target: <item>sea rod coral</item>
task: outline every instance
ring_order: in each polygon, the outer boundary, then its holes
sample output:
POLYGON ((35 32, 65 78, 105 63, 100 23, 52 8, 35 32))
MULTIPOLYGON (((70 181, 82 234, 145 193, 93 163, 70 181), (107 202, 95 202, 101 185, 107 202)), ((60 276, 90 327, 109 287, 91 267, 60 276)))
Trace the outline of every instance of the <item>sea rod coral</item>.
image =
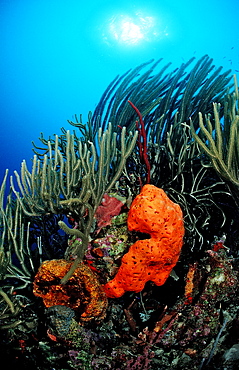
POLYGON ((108 128, 104 133, 100 127, 93 142, 84 143, 84 141, 68 131, 65 134, 64 140, 56 135, 55 140, 51 139, 47 140, 41 139, 46 148, 41 148, 45 153, 43 157, 40 153, 34 156, 31 173, 28 169, 25 161, 22 162, 21 175, 15 170, 15 175, 20 192, 18 192, 15 185, 12 177, 10 178, 13 191, 19 202, 24 212, 28 216, 38 216, 48 213, 69 215, 73 215, 77 228, 70 230, 62 220, 59 226, 68 234, 73 235, 77 234, 82 240, 82 248, 78 250, 77 258, 72 266, 70 270, 62 280, 62 283, 66 283, 82 259, 86 250, 88 244, 90 232, 94 221, 94 215, 103 198, 104 194, 109 192, 121 175, 126 163, 127 159, 132 152, 136 143, 138 133, 127 132, 124 126, 120 134, 121 144, 120 150, 116 148, 116 141, 117 134, 113 131, 110 122, 108 128))

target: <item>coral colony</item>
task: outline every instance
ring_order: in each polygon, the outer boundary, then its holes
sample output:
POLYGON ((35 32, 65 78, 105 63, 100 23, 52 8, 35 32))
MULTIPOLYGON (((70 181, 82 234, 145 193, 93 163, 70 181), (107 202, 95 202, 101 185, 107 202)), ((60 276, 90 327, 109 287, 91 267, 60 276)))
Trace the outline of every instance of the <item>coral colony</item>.
POLYGON ((63 129, 61 134, 47 140, 41 135, 41 146, 35 146, 31 170, 23 160, 20 173, 16 171, 10 178, 10 188, 7 192, 8 169, 3 180, 0 192, 0 275, 1 279, 0 298, 1 356, 11 368, 68 370, 72 369, 139 370, 156 369, 222 370, 239 368, 239 313, 238 280, 239 210, 238 89, 236 77, 231 84, 231 72, 216 68, 207 55, 197 61, 193 58, 173 71, 167 73, 168 65, 156 72, 162 60, 145 63, 115 79, 106 90, 93 113, 89 114, 87 125, 76 117, 76 122, 70 122, 75 128, 73 134, 63 129))

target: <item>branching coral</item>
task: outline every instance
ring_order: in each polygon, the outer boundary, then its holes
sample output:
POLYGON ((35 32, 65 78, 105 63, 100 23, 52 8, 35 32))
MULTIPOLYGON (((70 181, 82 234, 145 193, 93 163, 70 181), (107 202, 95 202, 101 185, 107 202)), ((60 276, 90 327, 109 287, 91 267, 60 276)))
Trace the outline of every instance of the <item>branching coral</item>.
MULTIPOLYGON (((122 128, 120 139, 121 139, 121 145, 120 150, 116 146, 116 133, 112 131, 111 124, 109 124, 108 129, 103 133, 101 128, 98 131, 98 136, 94 139, 95 143, 91 142, 85 143, 81 140, 68 132, 66 134, 66 140, 59 146, 59 137, 55 136, 55 141, 41 139, 46 146, 44 156, 41 160, 34 156, 31 173, 28 169, 25 161, 22 161, 21 176, 15 171, 17 182, 21 195, 16 191, 12 176, 11 181, 12 188, 25 214, 29 216, 35 216, 44 213, 52 212, 53 213, 73 214, 75 222, 77 226, 72 232, 78 232, 78 236, 82 239, 82 251, 79 250, 78 257, 73 266, 70 272, 62 282, 66 283, 67 279, 70 277, 87 248, 90 232, 93 222, 95 213, 102 200, 103 195, 111 190, 122 173, 127 159, 133 150, 137 140, 138 132, 133 135, 130 131, 126 136, 126 127, 122 128)), ((61 221, 60 226, 70 234, 69 228, 61 221)))
POLYGON ((147 136, 143 119, 142 115, 134 104, 130 101, 128 101, 129 103, 136 112, 137 113, 139 118, 139 123, 137 120, 136 123, 136 127, 139 133, 139 137, 137 142, 138 146, 140 160, 142 164, 144 164, 146 168, 146 183, 150 183, 150 173, 151 167, 148 158, 147 149, 148 151, 147 144, 147 136))
POLYGON ((152 185, 145 185, 142 189, 141 193, 135 198, 131 206, 128 217, 128 226, 129 230, 141 231, 139 232, 150 234, 151 238, 138 241, 130 247, 130 251, 123 256, 121 265, 114 279, 105 285, 104 289, 108 297, 119 297, 126 291, 140 292, 147 281, 152 281, 157 285, 163 285, 178 260, 183 242, 184 229, 182 212, 179 206, 171 201, 162 189, 159 189, 152 185))
POLYGON ((190 125, 193 137, 208 156, 213 166, 220 176, 234 185, 238 187, 239 185, 239 154, 238 139, 239 115, 238 106, 239 102, 238 97, 238 89, 236 79, 235 80, 235 92, 227 95, 225 99, 224 120, 220 123, 220 115, 221 105, 217 103, 213 103, 213 112, 214 126, 210 115, 205 115, 205 120, 206 124, 204 123, 203 114, 199 112, 199 120, 200 134, 196 133, 193 123, 190 125))
MULTIPOLYGON (((120 131, 120 126, 126 126, 128 130, 134 130, 137 117, 137 113, 132 111, 127 101, 131 100, 141 113, 144 118, 145 128, 149 136, 151 142, 159 144, 165 143, 169 129, 174 123, 174 116, 178 110, 179 122, 185 122, 192 116, 196 128, 198 125, 198 112, 207 113, 211 111, 211 105, 213 101, 222 102, 231 78, 230 71, 222 72, 222 67, 217 68, 213 65, 213 61, 207 54, 197 61, 193 58, 184 63, 175 70, 168 72, 171 63, 164 65, 157 71, 163 60, 163 58, 153 63, 153 60, 142 64, 131 70, 127 71, 124 75, 116 77, 110 84, 103 94, 92 116, 88 116, 91 123, 91 130, 86 132, 90 140, 96 134, 99 127, 106 129, 108 122, 111 122, 114 130, 120 131), (187 70, 189 66, 192 66, 191 70, 187 70)), ((81 130, 85 127, 78 119, 76 123, 70 122, 81 130)))
POLYGON ((22 162, 20 176, 15 170, 15 174, 20 193, 15 188, 13 179, 11 176, 11 185, 16 196, 19 200, 25 213, 31 216, 37 215, 48 212, 57 213, 62 213, 73 212, 77 222, 82 221, 82 217, 85 213, 86 209, 90 212, 94 213, 101 201, 104 194, 109 192, 122 173, 127 159, 133 150, 138 136, 136 131, 134 135, 130 132, 126 134, 126 127, 122 128, 120 139, 121 144, 121 148, 116 148, 116 132, 112 131, 111 123, 105 132, 100 128, 93 142, 85 142, 67 130, 64 141, 56 135, 54 140, 50 139, 48 140, 41 139, 46 148, 37 148, 44 150, 44 155, 40 154, 34 156, 31 173, 28 169, 25 161, 22 162))
POLYGON ((203 158, 205 161, 205 156, 197 143, 193 138, 189 127, 184 125, 177 121, 179 116, 175 115, 175 125, 171 127, 167 135, 167 142, 163 145, 149 145, 149 158, 152 167, 151 172, 152 183, 166 191, 174 202, 179 204, 183 210, 186 233, 185 244, 192 250, 199 250, 203 247, 205 247, 207 242, 206 233, 210 233, 212 238, 219 227, 224 229, 227 221, 227 208, 226 204, 231 202, 231 195, 225 182, 221 179, 213 168, 208 166, 203 166, 203 158), (214 232, 213 227, 217 225, 214 232))
MULTIPOLYGON (((93 137, 99 126, 106 127, 108 121, 112 122, 113 128, 120 133, 120 128, 123 124, 130 130, 135 130, 138 114, 130 109, 128 100, 132 101, 142 115, 147 139, 147 152, 151 169, 149 174, 139 159, 139 151, 135 150, 131 157, 127 168, 130 175, 126 176, 128 192, 134 196, 138 193, 137 185, 140 177, 144 181, 149 175, 153 184, 167 191, 170 195, 183 209, 185 216, 185 226, 187 230, 187 242, 192 250, 197 243, 199 250, 206 242, 203 233, 212 218, 211 213, 218 214, 218 227, 223 227, 226 217, 220 205, 223 201, 218 201, 218 194, 221 193, 223 199, 229 199, 228 189, 213 170, 202 166, 202 152, 192 138, 190 130, 181 124, 185 122, 189 125, 190 116, 196 133, 199 127, 199 111, 204 115, 213 112, 213 102, 219 103, 227 112, 228 119, 234 102, 225 102, 224 97, 232 87, 230 71, 223 72, 221 67, 215 68, 212 59, 206 55, 196 61, 194 57, 173 71, 169 71, 170 64, 164 65, 162 59, 158 61, 145 63, 127 72, 122 76, 115 79, 107 88, 93 113, 89 118, 91 125, 91 131, 87 131, 87 137, 93 137)), ((70 122, 84 132, 84 126, 76 116, 76 123, 70 122)), ((220 109, 219 116, 224 112, 220 109)))
POLYGON ((15 289, 22 288, 30 284, 32 275, 34 274, 34 265, 29 244, 30 222, 26 220, 21 208, 19 200, 14 200, 12 196, 12 192, 9 193, 6 201, 6 205, 4 208, 4 192, 7 179, 8 171, 7 169, 0 191, 0 229, 1 233, 0 242, 0 279, 10 278, 17 281, 15 289))

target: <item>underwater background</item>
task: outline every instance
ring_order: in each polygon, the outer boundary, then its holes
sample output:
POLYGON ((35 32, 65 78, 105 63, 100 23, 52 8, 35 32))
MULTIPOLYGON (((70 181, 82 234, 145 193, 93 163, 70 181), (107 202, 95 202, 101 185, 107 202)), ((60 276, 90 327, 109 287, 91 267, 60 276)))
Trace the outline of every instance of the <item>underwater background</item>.
POLYGON ((213 59, 216 67, 223 66, 225 71, 231 69, 233 74, 239 72, 239 35, 238 26, 239 2, 235 0, 204 0, 198 1, 180 0, 117 1, 45 0, 0 0, 0 86, 0 119, 1 125, 0 146, 1 150, 0 161, 0 179, 2 180, 6 167, 10 169, 11 174, 15 169, 19 170, 22 159, 30 160, 32 156, 32 139, 37 143, 41 131, 47 137, 54 134, 60 134, 60 128, 73 129, 66 121, 75 115, 83 114, 83 122, 87 121, 88 110, 94 110, 103 92, 116 75, 124 73, 129 69, 149 60, 163 58, 163 66, 172 61, 171 71, 193 56, 198 59, 207 54, 213 59))
POLYGON ((239 63, 238 1, 73 1, 0 0, 0 51, 1 59, 0 120, 1 124, 0 187, 0 357, 8 369, 43 370, 233 370, 239 368, 239 99, 238 81, 239 63))

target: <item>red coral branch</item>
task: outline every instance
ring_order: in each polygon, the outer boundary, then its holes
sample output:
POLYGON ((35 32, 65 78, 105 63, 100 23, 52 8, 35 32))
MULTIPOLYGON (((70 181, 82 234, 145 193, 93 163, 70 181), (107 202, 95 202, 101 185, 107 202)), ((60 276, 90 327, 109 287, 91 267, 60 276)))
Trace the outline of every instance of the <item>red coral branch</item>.
POLYGON ((146 179, 146 183, 149 184, 150 182, 150 173, 151 167, 148 159, 147 146, 147 137, 145 129, 144 121, 143 120, 142 115, 136 106, 129 100, 128 101, 129 103, 136 112, 139 118, 140 125, 137 120, 136 123, 136 127, 139 133, 138 145, 140 158, 141 162, 145 164, 146 168, 146 174, 147 172, 146 179))

